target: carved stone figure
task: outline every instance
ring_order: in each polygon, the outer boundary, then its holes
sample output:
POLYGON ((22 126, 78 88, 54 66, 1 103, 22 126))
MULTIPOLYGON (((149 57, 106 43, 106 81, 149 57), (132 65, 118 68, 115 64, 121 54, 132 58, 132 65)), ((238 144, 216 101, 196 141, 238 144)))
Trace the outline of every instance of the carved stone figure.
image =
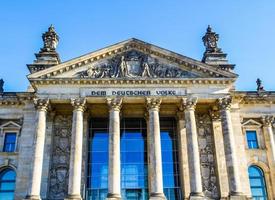
POLYGON ((205 196, 210 198, 213 199, 219 199, 218 187, 217 178, 214 149, 213 134, 211 126, 211 122, 210 117, 207 113, 203 115, 197 115, 198 140, 200 152, 201 168, 202 177, 203 189, 205 196))
POLYGON ((263 85, 262 86, 262 82, 259 78, 256 80, 257 86, 257 92, 261 92, 265 91, 263 85))
POLYGON ((56 115, 54 123, 53 140, 53 144, 51 165, 49 181, 49 186, 48 199, 51 200, 63 199, 67 196, 68 182, 69 172, 70 150, 71 128, 72 118, 71 116, 61 115, 56 115))
POLYGON ((149 78, 147 77, 154 78, 182 78, 189 77, 193 78, 198 76, 188 71, 185 71, 177 67, 160 63, 158 59, 150 57, 150 56, 135 50, 131 50, 129 51, 117 56, 100 63, 95 63, 86 70, 76 74, 81 78, 149 78))
POLYGON ((2 79, 0 79, 0 93, 3 93, 4 91, 3 87, 4 85, 4 80, 2 79))
POLYGON ((219 35, 212 31, 212 28, 209 26, 208 25, 207 31, 205 35, 202 39, 204 43, 204 45, 206 48, 206 52, 211 53, 217 52, 221 52, 221 50, 222 49, 218 48, 217 43, 219 39, 219 35))
POLYGON ((42 37, 44 43, 44 47, 40 50, 45 51, 54 51, 56 49, 59 39, 59 38, 52 24, 48 29, 48 31, 43 34, 42 37))

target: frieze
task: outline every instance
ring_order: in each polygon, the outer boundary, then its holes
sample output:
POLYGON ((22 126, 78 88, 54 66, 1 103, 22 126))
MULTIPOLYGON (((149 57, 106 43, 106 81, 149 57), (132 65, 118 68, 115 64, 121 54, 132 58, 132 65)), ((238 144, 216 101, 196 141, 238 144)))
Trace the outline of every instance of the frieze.
POLYGON ((80 78, 188 78, 193 78, 198 77, 196 74, 183 70, 177 67, 162 63, 157 59, 145 54, 135 50, 131 50, 123 53, 112 58, 98 63, 92 64, 85 70, 77 73, 76 76, 80 78))
POLYGON ((203 190, 205 196, 211 199, 219 199, 218 181, 215 162, 216 163, 215 159, 214 146, 214 141, 210 116, 207 114, 199 114, 196 116, 197 120, 198 139, 200 155, 201 167, 202 178, 203 190))
POLYGON ((72 116, 62 115, 57 115, 54 122, 53 143, 51 162, 51 165, 49 181, 49 185, 48 200, 62 200, 66 197, 68 188, 69 167, 70 155, 71 133, 72 116))

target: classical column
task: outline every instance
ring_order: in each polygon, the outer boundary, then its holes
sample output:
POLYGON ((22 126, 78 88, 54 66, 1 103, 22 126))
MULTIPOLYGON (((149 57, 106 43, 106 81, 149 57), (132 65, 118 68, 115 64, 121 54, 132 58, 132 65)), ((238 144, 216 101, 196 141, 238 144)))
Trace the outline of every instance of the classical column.
POLYGON ((36 200, 40 200, 40 192, 42 173, 43 160, 44 148, 46 129, 46 117, 49 103, 49 99, 35 99, 34 102, 35 106, 37 110, 36 119, 36 135, 34 149, 34 158, 32 162, 33 169, 31 173, 30 181, 30 185, 29 189, 28 194, 25 199, 36 200))
POLYGON ((189 198, 190 190, 190 186, 189 167, 188 162, 187 143, 186 129, 185 118, 184 113, 182 109, 179 109, 181 110, 177 112, 177 127, 178 143, 179 155, 180 171, 180 175, 181 187, 183 194, 182 193, 183 199, 187 199, 189 198))
POLYGON ((272 127, 272 124, 274 120, 274 117, 272 116, 266 115, 268 116, 263 116, 262 118, 263 126, 265 130, 268 135, 270 140, 270 144, 272 156, 272 160, 274 164, 275 162, 275 146, 274 135, 272 127))
POLYGON ((231 97, 226 97, 224 98, 220 98, 218 101, 220 109, 221 118, 223 135, 224 144, 226 160, 227 170, 229 181, 230 198, 233 199, 241 199, 240 197, 243 195, 241 187, 238 158, 237 157, 235 141, 231 116, 230 110, 231 108, 231 104, 232 100, 231 97))
POLYGON ((163 182, 162 165, 161 146, 160 129, 159 114, 159 110, 161 102, 161 99, 155 98, 148 98, 146 99, 147 103, 147 107, 149 116, 149 126, 148 124, 149 132, 149 138, 148 136, 149 141, 147 141, 149 144, 149 158, 150 184, 150 200, 161 200, 166 199, 163 192, 163 182))
POLYGON ((182 104, 184 108, 185 120, 186 125, 187 143, 189 167, 190 181, 190 191, 191 191, 190 195, 190 199, 203 199, 204 193, 203 195, 202 185, 202 181, 200 163, 200 158, 198 142, 197 131, 195 115, 195 109, 197 101, 197 98, 186 98, 182 99, 182 104))
POLYGON ((71 140, 70 161, 69 178, 68 193, 67 200, 81 200, 81 175, 82 157, 83 135, 83 114, 85 109, 86 99, 82 98, 77 98, 79 99, 71 99, 71 103, 73 107, 73 116, 71 140))
POLYGON ((120 158, 120 111, 122 103, 122 99, 118 98, 114 98, 112 99, 107 99, 107 103, 109 107, 109 161, 108 166, 109 164, 108 173, 108 192, 107 199, 110 200, 114 200, 121 199, 121 170, 120 163, 121 165, 120 158))
POLYGON ((225 166, 226 166, 226 161, 224 149, 224 144, 222 128, 220 112, 217 110, 210 110, 210 114, 212 121, 213 136, 214 140, 215 150, 215 155, 217 167, 218 175, 219 188, 219 192, 221 199, 226 199, 228 196, 229 191, 228 180, 227 170, 225 166))

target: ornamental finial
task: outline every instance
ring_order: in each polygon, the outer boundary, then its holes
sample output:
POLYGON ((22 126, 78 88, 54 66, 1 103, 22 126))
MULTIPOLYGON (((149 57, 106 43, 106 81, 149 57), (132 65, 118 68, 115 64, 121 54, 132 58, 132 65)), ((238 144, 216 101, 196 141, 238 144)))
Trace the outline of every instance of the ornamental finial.
POLYGON ((42 38, 44 43, 44 47, 40 50, 43 52, 55 51, 56 48, 58 44, 59 38, 59 36, 57 34, 53 25, 49 25, 51 26, 49 27, 47 32, 43 33, 42 38))
POLYGON ((219 39, 219 35, 212 31, 212 29, 210 25, 208 25, 206 33, 203 37, 202 39, 204 43, 204 45, 206 48, 206 52, 209 53, 213 53, 218 52, 216 53, 221 53, 221 49, 219 47, 218 49, 217 43, 219 39))

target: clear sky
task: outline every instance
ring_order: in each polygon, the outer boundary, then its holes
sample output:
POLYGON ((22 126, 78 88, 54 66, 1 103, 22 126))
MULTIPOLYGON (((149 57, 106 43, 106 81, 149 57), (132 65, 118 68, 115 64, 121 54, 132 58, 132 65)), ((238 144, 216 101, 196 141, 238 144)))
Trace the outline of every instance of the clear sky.
POLYGON ((26 76, 29 72, 26 65, 32 63, 35 58, 33 54, 38 52, 42 45, 41 34, 45 32, 50 24, 54 25, 60 37, 59 45, 57 49, 63 62, 103 47, 134 37, 195 59, 201 60, 204 51, 204 47, 201 38, 204 34, 209 23, 220 36, 219 46, 228 56, 230 63, 236 64, 235 72, 240 75, 235 87, 239 90, 256 90, 255 82, 258 77, 262 79, 266 90, 275 90, 275 0, 269 0, 137 0, 23 0, 9 0, 0 2, 0 22, 1 26, 0 37, 1 44, 0 49, 0 76, 5 82, 5 91, 25 91, 28 85, 26 76))

